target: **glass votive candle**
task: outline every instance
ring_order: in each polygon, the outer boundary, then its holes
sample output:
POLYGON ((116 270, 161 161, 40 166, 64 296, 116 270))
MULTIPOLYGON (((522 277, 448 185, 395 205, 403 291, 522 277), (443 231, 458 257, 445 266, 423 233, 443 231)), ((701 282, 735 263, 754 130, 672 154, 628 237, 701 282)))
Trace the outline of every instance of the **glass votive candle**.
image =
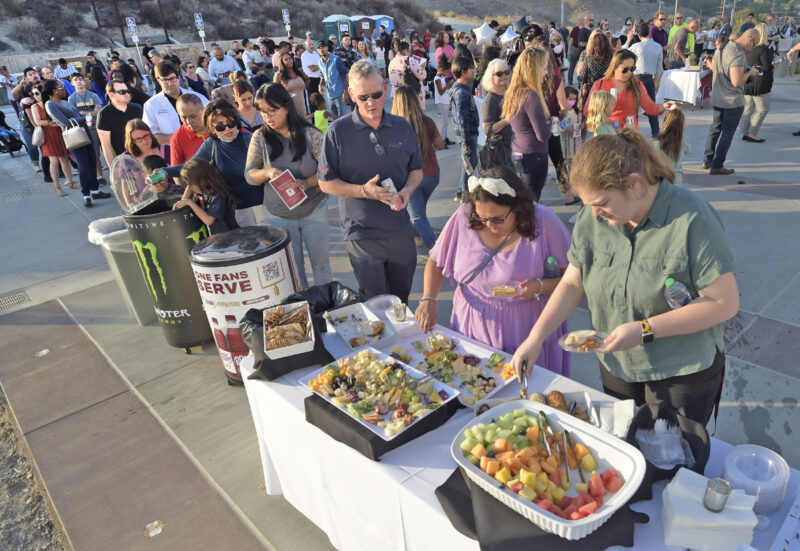
POLYGON ((401 303, 393 305, 393 310, 394 316, 397 321, 401 323, 406 321, 407 314, 406 309, 406 304, 401 302, 401 303))
POLYGON ((709 511, 717 513, 723 510, 730 494, 732 490, 730 483, 724 479, 715 477, 708 480, 707 486, 703 501, 704 505, 709 511))

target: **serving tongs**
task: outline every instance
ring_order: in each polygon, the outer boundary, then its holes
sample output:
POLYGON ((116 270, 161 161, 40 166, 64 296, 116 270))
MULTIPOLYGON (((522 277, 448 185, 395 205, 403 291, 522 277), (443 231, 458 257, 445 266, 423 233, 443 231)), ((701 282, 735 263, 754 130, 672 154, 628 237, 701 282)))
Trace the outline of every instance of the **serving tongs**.
POLYGON ((577 465, 577 470, 582 483, 586 483, 582 470, 580 462, 577 461, 577 456, 574 451, 574 443, 567 429, 564 433, 567 443, 575 456, 576 461, 577 465))
POLYGON ((545 414, 543 411, 539 411, 538 415, 538 419, 540 427, 540 437, 544 443, 544 447, 548 455, 552 455, 552 450, 549 443, 547 436, 550 431, 550 427, 545 414))
POLYGON ((528 399, 528 393, 527 386, 528 382, 527 369, 527 362, 523 360, 522 367, 521 379, 520 390, 520 399, 528 399))

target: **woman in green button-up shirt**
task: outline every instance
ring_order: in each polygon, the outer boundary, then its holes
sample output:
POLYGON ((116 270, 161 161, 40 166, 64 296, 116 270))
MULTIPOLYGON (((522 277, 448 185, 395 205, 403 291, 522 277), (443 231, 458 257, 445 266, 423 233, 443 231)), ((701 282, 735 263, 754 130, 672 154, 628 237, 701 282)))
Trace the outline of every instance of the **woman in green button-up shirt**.
POLYGON ((688 189, 670 184, 675 176, 665 157, 637 132, 625 128, 619 135, 598 136, 587 142, 574 157, 570 177, 571 185, 585 205, 575 225, 567 270, 530 334, 517 350, 512 362, 519 375, 525 361, 530 371, 546 337, 570 316, 586 295, 594 329, 610 334, 598 351, 602 382, 606 392, 620 398, 633 398, 637 404, 664 401, 705 425, 710 417, 724 372, 723 323, 735 315, 739 307, 739 295, 734 275, 735 263, 719 215, 707 202, 688 189), (685 285, 694 300, 682 308, 671 310, 664 297, 664 283, 669 276, 685 285))

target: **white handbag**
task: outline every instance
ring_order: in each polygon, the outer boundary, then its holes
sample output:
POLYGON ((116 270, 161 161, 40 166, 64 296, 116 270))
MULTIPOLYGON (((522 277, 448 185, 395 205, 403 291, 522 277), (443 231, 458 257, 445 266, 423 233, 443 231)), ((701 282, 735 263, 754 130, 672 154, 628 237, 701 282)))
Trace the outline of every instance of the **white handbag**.
POLYGON ((43 127, 35 126, 33 131, 32 138, 31 142, 34 147, 39 147, 45 144, 45 135, 43 127))
POLYGON ((62 135, 66 146, 68 150, 75 150, 85 146, 91 144, 91 140, 86 131, 76 119, 69 119, 69 128, 62 130, 62 135))

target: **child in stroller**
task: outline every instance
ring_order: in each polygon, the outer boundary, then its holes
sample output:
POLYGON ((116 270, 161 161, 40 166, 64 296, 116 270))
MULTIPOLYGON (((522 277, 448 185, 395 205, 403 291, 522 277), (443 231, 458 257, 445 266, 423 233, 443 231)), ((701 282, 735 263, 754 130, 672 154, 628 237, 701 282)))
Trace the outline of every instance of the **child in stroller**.
POLYGON ((20 151, 24 146, 17 131, 12 128, 7 124, 4 112, 0 111, 0 153, 8 152, 12 157, 15 152, 20 151))

